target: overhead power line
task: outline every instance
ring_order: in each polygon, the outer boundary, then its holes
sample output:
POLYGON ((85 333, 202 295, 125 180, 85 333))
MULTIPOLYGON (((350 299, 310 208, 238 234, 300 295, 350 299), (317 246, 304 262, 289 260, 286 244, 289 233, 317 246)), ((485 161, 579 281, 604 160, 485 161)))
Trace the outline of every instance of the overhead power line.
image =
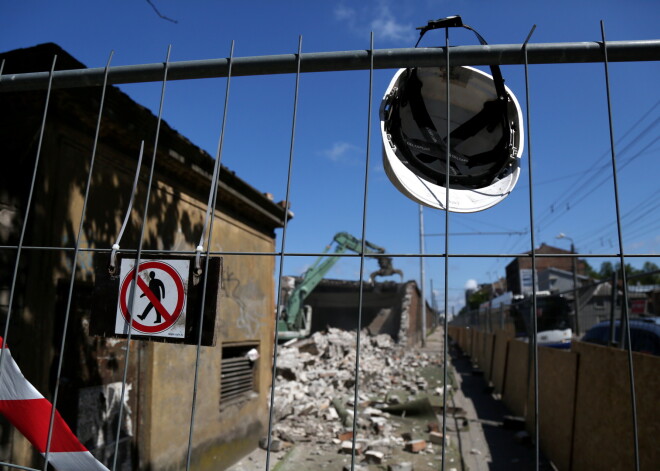
MULTIPOLYGON (((499 232, 452 232, 448 234, 451 236, 484 236, 507 235, 524 235, 528 233, 525 231, 501 231, 499 232)), ((445 236, 445 233, 435 233, 433 234, 425 234, 425 236, 445 236)))

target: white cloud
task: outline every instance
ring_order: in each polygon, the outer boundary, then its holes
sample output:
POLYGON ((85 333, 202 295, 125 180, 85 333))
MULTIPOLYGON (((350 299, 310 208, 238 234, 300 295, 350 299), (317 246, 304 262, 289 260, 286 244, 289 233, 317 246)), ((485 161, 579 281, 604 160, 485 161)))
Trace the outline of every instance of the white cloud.
POLYGON ((413 40, 415 36, 415 28, 409 23, 399 23, 396 18, 392 13, 388 5, 383 3, 379 9, 377 17, 371 21, 370 25, 375 37, 384 40, 390 40, 400 42, 409 42, 413 40))
POLYGON ((465 289, 477 289, 478 285, 477 281, 474 279, 468 279, 466 283, 465 284, 465 289))
MULTIPOLYGON (((347 28, 354 34, 365 37, 373 30, 376 41, 381 41, 411 43, 415 40, 417 33, 414 26, 410 23, 404 23, 399 20, 397 15, 393 14, 391 6, 395 3, 391 0, 382 0, 369 7, 367 6, 362 7, 358 10, 344 5, 340 5, 335 8, 334 15, 335 19, 346 24, 347 28)), ((401 4, 397 3, 397 8, 401 8, 401 4)))
POLYGON ((345 161, 350 160, 350 154, 356 154, 362 150, 356 145, 345 142, 335 142, 330 149, 323 150, 320 153, 329 159, 334 162, 341 162, 345 161))
POLYGON ((626 250, 638 251, 642 251, 653 254, 657 253, 657 252, 660 247, 660 235, 647 239, 644 239, 633 242, 627 243, 626 250))
POLYGON ((343 5, 338 5, 335 9, 334 14, 335 18, 339 20, 350 20, 356 16, 356 13, 354 9, 343 5))

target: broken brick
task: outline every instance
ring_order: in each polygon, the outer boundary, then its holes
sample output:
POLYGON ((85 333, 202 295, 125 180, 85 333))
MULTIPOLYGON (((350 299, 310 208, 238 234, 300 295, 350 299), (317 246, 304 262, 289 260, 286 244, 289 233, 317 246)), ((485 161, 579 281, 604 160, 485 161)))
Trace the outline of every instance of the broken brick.
MULTIPOLYGON (((341 450, 342 452, 352 454, 353 446, 353 442, 348 440, 347 441, 343 441, 341 445, 341 450)), ((359 456, 362 452, 364 448, 364 444, 360 442, 356 442, 355 445, 355 454, 359 456)))
POLYGON ((443 441, 443 434, 440 432, 438 432, 433 431, 429 433, 429 441, 434 444, 437 444, 442 445, 443 441))
POLYGON ((413 453, 417 453, 425 449, 427 445, 427 444, 425 440, 417 439, 419 440, 414 440, 410 441, 405 444, 405 450, 413 453))
POLYGON ((337 438, 342 441, 352 440, 353 436, 353 431, 349 430, 341 432, 340 431, 337 435, 337 438))

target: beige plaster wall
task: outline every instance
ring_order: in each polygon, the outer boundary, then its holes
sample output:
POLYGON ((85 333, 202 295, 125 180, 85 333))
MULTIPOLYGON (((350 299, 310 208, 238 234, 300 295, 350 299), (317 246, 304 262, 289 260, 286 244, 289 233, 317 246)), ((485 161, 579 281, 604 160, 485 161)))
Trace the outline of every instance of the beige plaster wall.
MULTIPOLYGON (((201 348, 193 442, 195 469, 219 469, 235 460, 243 452, 255 446, 267 423, 267 398, 271 372, 267 361, 262 360, 257 363, 257 395, 252 399, 221 410, 220 376, 223 345, 248 342, 257 344, 263 359, 271 356, 274 327, 274 259, 270 256, 251 256, 233 255, 224 257, 221 293, 217 307, 216 331, 217 346, 201 348)), ((149 412, 145 451, 154 470, 167 469, 173 463, 181 463, 186 457, 192 399, 196 347, 166 344, 150 344, 149 362, 152 366, 148 383, 150 389, 149 412)), ((217 213, 211 249, 215 251, 269 252, 274 251, 274 240, 221 213, 217 213)), ((183 197, 177 207, 180 213, 196 214, 195 202, 183 197)), ((160 185, 157 197, 166 199, 169 188, 160 185)))
MULTIPOLYGON (((221 469, 255 447, 267 421, 267 398, 271 373, 269 361, 259 360, 256 367, 257 395, 252 399, 221 410, 220 376, 223 344, 244 342, 257 343, 263 359, 271 356, 274 325, 274 256, 223 256, 223 269, 216 321, 216 346, 201 348, 193 443, 193 469, 221 469)), ((196 346, 139 342, 143 345, 133 359, 139 363, 139 377, 131 375, 128 380, 140 402, 131 412, 134 423, 140 464, 154 470, 179 469, 186 458, 193 392, 196 346)), ((43 241, 53 245, 73 245, 82 213, 85 177, 89 167, 83 163, 89 159, 87 138, 81 136, 80 143, 70 138, 46 144, 61 159, 44 159, 43 164, 47 178, 40 192, 35 220, 44 225, 56 238, 43 241), (52 182, 63 181, 68 174, 70 185, 56 185, 52 182)), ((81 242, 82 247, 109 248, 116 238, 126 210, 135 169, 126 157, 107 147, 100 146, 90 193, 84 232, 81 242)), ((205 202, 174 187, 172 182, 154 181, 149 206, 149 215, 144 236, 144 248, 167 250, 194 250, 198 243, 205 216, 205 202)), ((216 211, 211 249, 215 251, 274 252, 274 239, 220 211, 216 211)), ((146 193, 146 180, 141 180, 130 220, 121 244, 124 249, 136 249, 146 193)), ((70 274, 70 253, 39 255, 40 266, 49 265, 48 276, 55 280, 70 274)), ((77 280, 93 280, 93 256, 88 252, 81 252, 78 261, 77 280)), ((67 127, 67 133, 76 135, 67 127)), ((50 364, 46 361, 33 364, 50 364)))

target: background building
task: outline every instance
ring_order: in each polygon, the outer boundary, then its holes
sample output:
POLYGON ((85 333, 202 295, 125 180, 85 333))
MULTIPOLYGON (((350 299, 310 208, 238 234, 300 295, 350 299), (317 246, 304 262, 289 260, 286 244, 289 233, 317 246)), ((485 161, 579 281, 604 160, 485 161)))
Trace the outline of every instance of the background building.
MULTIPOLYGON (((532 258, 531 257, 518 257, 506 266, 506 278, 508 290, 516 294, 531 294, 532 286, 532 258)), ((537 282, 539 279, 540 273, 549 268, 555 268, 572 273, 573 262, 571 257, 562 258, 560 257, 538 257, 536 260, 537 282)), ((536 249, 535 254, 570 254, 570 251, 565 250, 542 243, 540 247, 536 249)), ((586 266, 583 261, 577 259, 577 275, 583 275, 586 273, 586 266)), ((531 251, 525 252, 531 255, 531 251)))

